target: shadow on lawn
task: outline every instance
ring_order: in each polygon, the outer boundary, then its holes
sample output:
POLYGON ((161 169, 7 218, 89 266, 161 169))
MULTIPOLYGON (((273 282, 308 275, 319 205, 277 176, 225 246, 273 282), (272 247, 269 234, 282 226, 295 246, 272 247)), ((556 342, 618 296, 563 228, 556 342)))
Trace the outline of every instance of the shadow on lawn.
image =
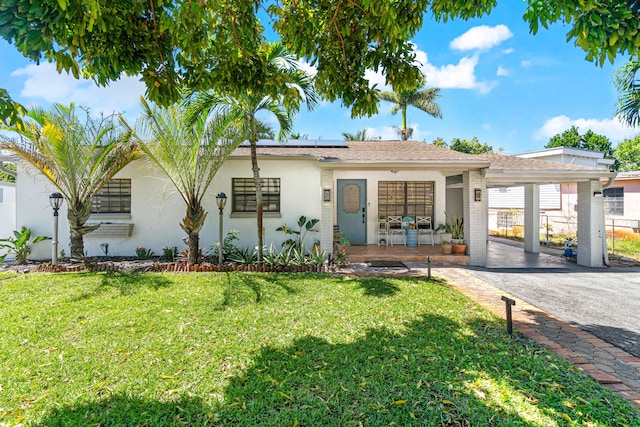
POLYGON ((636 425, 638 414, 628 405, 614 407, 612 394, 572 369, 568 363, 554 358, 550 364, 547 352, 525 341, 513 341, 503 333, 499 323, 478 318, 465 327, 439 315, 424 315, 421 319, 404 325, 398 332, 383 328, 369 330, 363 338, 347 343, 331 343, 322 338, 311 336, 300 337, 287 347, 265 346, 253 356, 249 370, 235 373, 224 392, 224 407, 208 396, 177 397, 172 401, 144 400, 122 395, 98 398, 103 400, 78 405, 54 408, 44 416, 39 426, 221 426, 346 426, 350 425, 501 426, 536 426, 546 424, 543 420, 527 417, 541 415, 560 425, 609 425, 613 419, 621 424, 636 425), (504 396, 498 386, 506 390, 504 396))
POLYGON ((77 297, 76 300, 81 300, 90 298, 96 295, 99 295, 111 289, 115 289, 122 295, 132 295, 144 288, 155 290, 169 286, 173 283, 161 274, 143 274, 119 271, 111 271, 113 272, 91 273, 85 273, 89 277, 94 277, 99 276, 100 282, 96 289, 92 292, 85 293, 77 297))
POLYGON ((389 279, 382 277, 363 277, 358 279, 358 286, 364 290, 364 295, 371 296, 382 298, 392 296, 399 292, 400 288, 389 279))
POLYGON ((288 294, 294 295, 299 293, 301 285, 307 277, 317 278, 317 274, 283 273, 274 274, 270 273, 226 273, 226 278, 227 286, 224 292, 224 296, 219 308, 223 309, 230 306, 235 306, 242 305, 246 303, 261 303, 264 299, 268 297, 271 290, 277 287, 281 288, 288 294))
POLYGON ((207 426, 214 425, 213 412, 198 398, 189 398, 183 397, 179 400, 166 402, 162 402, 154 400, 142 400, 120 395, 116 395, 101 401, 85 403, 81 405, 56 408, 46 415, 40 423, 34 425, 43 427, 108 426, 207 426))
MULTIPOLYGON (((273 289, 282 288, 287 294, 294 295, 308 289, 304 288, 307 280, 315 280, 320 276, 316 273, 283 273, 275 275, 270 273, 264 274, 244 273, 226 273, 226 279, 227 285, 224 291, 224 296, 219 308, 224 309, 230 306, 237 306, 249 303, 260 303, 272 293, 273 289)), ((333 277, 333 281, 347 281, 355 284, 364 290, 364 295, 381 298, 392 296, 400 292, 400 287, 387 277, 381 276, 377 277, 345 277, 341 278, 333 277)), ((329 277, 323 273, 322 277, 329 277)))
POLYGON ((566 362, 557 361, 559 367, 549 363, 548 353, 526 342, 518 343, 505 336, 498 324, 479 319, 469 325, 470 331, 444 317, 431 315, 406 325, 406 333, 398 333, 385 328, 370 330, 362 339, 346 344, 332 344, 319 337, 304 337, 285 348, 265 346, 254 358, 251 369, 232 378, 225 394, 227 405, 219 411, 220 425, 318 426, 367 425, 434 425, 479 426, 490 425, 519 426, 540 425, 541 420, 526 419, 537 414, 562 423, 566 416, 577 422, 609 423, 613 418, 622 423, 637 419, 629 405, 623 412, 612 410, 609 400, 613 398, 608 390, 597 389, 591 380, 575 372, 566 362), (495 391, 498 386, 503 387, 507 392, 495 391), (522 414, 524 407, 530 411, 528 415, 522 414))

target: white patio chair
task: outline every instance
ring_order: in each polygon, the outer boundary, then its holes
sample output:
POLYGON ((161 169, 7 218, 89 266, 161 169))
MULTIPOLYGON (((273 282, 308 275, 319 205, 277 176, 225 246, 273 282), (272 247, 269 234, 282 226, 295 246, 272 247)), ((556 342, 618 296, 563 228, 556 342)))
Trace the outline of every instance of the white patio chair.
POLYGON ((388 230, 389 240, 392 247, 394 243, 394 236, 401 236, 402 242, 406 247, 406 231, 402 227, 402 216, 389 216, 387 222, 388 226, 388 230))
POLYGON ((432 246, 434 246, 434 231, 432 225, 431 217, 427 216, 416 216, 416 227, 418 231, 417 241, 420 246, 420 236, 426 236, 430 237, 432 246))

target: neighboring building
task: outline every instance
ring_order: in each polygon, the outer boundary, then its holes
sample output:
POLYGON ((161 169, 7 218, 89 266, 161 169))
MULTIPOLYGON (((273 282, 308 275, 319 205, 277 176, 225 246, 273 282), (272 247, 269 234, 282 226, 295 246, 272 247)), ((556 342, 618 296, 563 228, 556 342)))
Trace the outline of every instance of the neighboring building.
POLYGON ((603 190, 605 215, 607 215, 607 226, 614 225, 615 220, 615 227, 634 231, 640 234, 640 171, 634 171, 630 172, 619 172, 614 183, 610 187, 603 190))
MULTIPOLYGON (((554 183, 540 185, 540 193, 541 229, 545 230, 547 223, 554 232, 560 232, 577 233, 577 185, 573 183, 554 183)), ((489 229, 493 231, 501 231, 510 230, 515 226, 522 226, 524 207, 524 186, 519 186, 511 187, 493 188, 489 190, 489 229)), ((606 158, 602 152, 566 147, 558 147, 513 155, 520 158, 542 160, 589 167, 608 171, 614 160, 606 158)), ((605 202, 609 190, 604 190, 605 202)))
POLYGON ((6 238, 13 235, 13 231, 17 229, 16 218, 16 187, 14 183, 4 182, 0 181, 0 238, 6 238))
MULTIPOLYGON (((464 217, 466 242, 471 265, 485 265, 487 256, 488 188, 526 184, 528 197, 525 208, 530 214, 524 226, 531 237, 538 231, 538 188, 540 184, 577 182, 579 189, 578 203, 583 225, 579 264, 593 266, 602 266, 601 238, 595 230, 602 226, 602 200, 591 196, 594 191, 601 191, 600 180, 615 176, 607 171, 591 167, 498 155, 468 155, 424 143, 407 141, 289 141, 285 146, 273 141, 260 141, 258 149, 259 163, 265 196, 264 241, 267 246, 272 242, 279 248, 286 235, 275 230, 285 223, 294 226, 301 215, 320 219, 317 232, 309 235, 309 246, 314 238, 320 240, 322 249, 332 251, 334 226, 346 234, 352 244, 375 244, 379 215, 432 216, 434 227, 445 222, 445 211, 464 217)), ((184 214, 184 204, 169 182, 147 160, 137 160, 125 167, 94 201, 94 212, 89 221, 102 223, 98 230, 85 236, 85 248, 89 256, 102 255, 101 243, 108 243, 110 255, 132 256, 138 247, 150 248, 158 255, 166 245, 184 248, 184 233, 178 225, 184 214)), ((218 219, 215 194, 223 191, 229 198, 223 214, 223 230, 240 230, 240 246, 256 245, 255 197, 248 145, 237 149, 217 173, 204 204, 210 213, 201 234, 201 247, 206 250, 218 241, 218 219)), ((18 162, 17 191, 17 218, 37 235, 51 235, 52 214, 47 196, 55 190, 46 179, 23 162, 18 162)), ((68 248, 68 227, 65 203, 60 212, 60 249, 68 248)), ((50 257, 50 246, 41 244, 34 246, 33 257, 43 259, 50 257)), ((539 241, 530 237, 525 242, 525 251, 539 252, 539 241)))
MULTIPOLYGON (((17 229, 16 218, 16 187, 14 183, 0 181, 0 238, 5 238, 13 236, 13 231, 17 229)), ((5 172, 5 173, 13 176, 14 172, 4 168, 6 160, 3 152, 0 152, 0 172, 5 172)))

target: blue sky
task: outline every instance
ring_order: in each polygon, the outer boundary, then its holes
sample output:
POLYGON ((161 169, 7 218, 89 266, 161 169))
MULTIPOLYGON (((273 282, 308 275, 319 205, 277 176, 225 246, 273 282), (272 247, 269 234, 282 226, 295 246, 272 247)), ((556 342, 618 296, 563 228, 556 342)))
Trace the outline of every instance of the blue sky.
MULTIPOLYGON (((467 21, 459 20, 440 25, 427 16, 423 28, 413 40, 418 59, 427 78, 427 85, 442 88, 438 103, 443 113, 443 119, 435 119, 416 109, 408 109, 408 122, 414 129, 413 139, 430 142, 438 136, 449 142, 454 137, 469 139, 475 136, 482 142, 512 153, 542 149, 550 137, 576 124, 583 133, 589 129, 609 137, 614 144, 640 133, 640 129, 631 129, 620 124, 614 116, 616 108, 616 94, 611 82, 613 71, 628 59, 620 56, 615 63, 599 67, 585 60, 584 52, 566 41, 567 26, 556 25, 533 36, 522 18, 525 7, 524 2, 502 2, 488 17, 467 21)), ((90 107, 92 111, 119 112, 133 118, 138 110, 138 99, 144 92, 144 86, 133 77, 124 78, 106 88, 99 88, 89 81, 78 81, 67 75, 57 75, 54 65, 46 63, 37 66, 26 59, 4 40, 0 40, 0 87, 7 88, 13 98, 26 105, 38 104, 46 107, 51 102, 74 103, 90 107)), ((369 135, 386 139, 396 139, 392 126, 400 124, 400 115, 390 115, 391 105, 383 102, 379 106, 379 114, 370 118, 351 119, 349 111, 338 103, 323 102, 314 112, 301 112, 295 122, 294 129, 314 139, 342 139, 342 133, 367 128, 369 135)), ((383 77, 372 73, 369 80, 383 84, 383 77)))

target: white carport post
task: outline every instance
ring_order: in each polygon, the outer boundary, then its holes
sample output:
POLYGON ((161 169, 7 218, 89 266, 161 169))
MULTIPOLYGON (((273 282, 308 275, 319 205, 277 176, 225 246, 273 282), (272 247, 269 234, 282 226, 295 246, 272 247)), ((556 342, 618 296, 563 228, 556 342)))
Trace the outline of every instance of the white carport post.
POLYGON ((464 227, 464 237, 468 247, 469 262, 471 266, 486 266, 487 262, 488 218, 488 194, 485 179, 480 171, 468 171, 463 173, 463 205, 464 227), (476 201, 476 190, 478 190, 480 201, 476 201))
POLYGON ((526 184, 524 188, 524 204, 525 208, 524 213, 524 248, 525 252, 536 253, 540 253, 540 232, 539 228, 540 220, 540 211, 539 184, 526 184))
POLYGON ((578 225, 577 236, 578 240, 577 257, 577 264, 589 267, 603 267, 602 235, 605 231, 603 220, 604 218, 603 212, 604 206, 602 190, 602 184, 597 179, 585 182, 578 182, 578 225))

